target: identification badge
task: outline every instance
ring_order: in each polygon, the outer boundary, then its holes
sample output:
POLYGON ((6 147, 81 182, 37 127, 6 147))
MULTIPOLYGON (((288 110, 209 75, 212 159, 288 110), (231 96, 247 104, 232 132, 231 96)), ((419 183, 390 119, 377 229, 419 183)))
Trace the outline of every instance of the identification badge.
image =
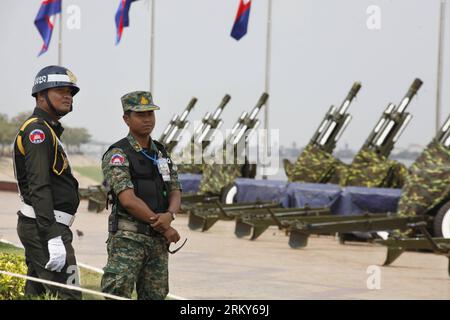
POLYGON ((161 175, 163 179, 163 181, 168 182, 171 180, 170 177, 170 170, 167 159, 165 158, 159 158, 157 161, 158 170, 161 175))

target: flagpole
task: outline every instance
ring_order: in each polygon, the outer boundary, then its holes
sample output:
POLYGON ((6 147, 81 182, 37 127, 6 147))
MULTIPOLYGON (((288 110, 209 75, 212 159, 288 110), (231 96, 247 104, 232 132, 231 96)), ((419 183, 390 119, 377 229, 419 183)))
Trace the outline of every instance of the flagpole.
POLYGON ((150 0, 151 3, 150 8, 151 12, 150 33, 150 56, 149 85, 150 91, 154 97, 153 87, 154 81, 154 37, 155 39, 154 32, 154 28, 155 4, 155 0, 150 0))
MULTIPOLYGON (((272 0, 268 0, 268 6, 267 29, 266 54, 265 79, 265 92, 270 95, 270 77, 271 55, 271 41, 272 7, 272 0)), ((264 164, 262 167, 263 170, 262 175, 262 179, 267 179, 266 170, 266 158, 268 150, 269 128, 269 110, 270 96, 265 104, 265 108, 264 127, 266 132, 264 148, 264 164)))
POLYGON ((435 127, 435 131, 438 132, 440 125, 441 119, 440 121, 441 106, 442 84, 443 59, 444 39, 445 35, 446 5, 446 0, 440 0, 440 22, 439 29, 438 52, 438 58, 437 75, 436 98, 436 104, 435 127))
POLYGON ((58 51, 58 65, 61 66, 62 66, 62 27, 63 17, 62 19, 63 13, 62 2, 61 4, 61 11, 59 15, 59 20, 58 24, 59 26, 59 30, 58 51))

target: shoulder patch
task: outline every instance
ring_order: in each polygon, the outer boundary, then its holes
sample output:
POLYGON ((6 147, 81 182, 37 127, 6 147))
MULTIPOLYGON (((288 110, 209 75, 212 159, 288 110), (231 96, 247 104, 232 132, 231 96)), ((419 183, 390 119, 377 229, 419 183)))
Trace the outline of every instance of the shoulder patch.
POLYGON ((30 132, 29 137, 30 142, 34 144, 39 144, 45 141, 46 136, 45 135, 44 131, 40 129, 35 129, 30 132))
POLYGON ((125 163, 125 159, 123 155, 119 154, 116 153, 111 156, 110 164, 116 166, 120 166, 124 164, 125 163))

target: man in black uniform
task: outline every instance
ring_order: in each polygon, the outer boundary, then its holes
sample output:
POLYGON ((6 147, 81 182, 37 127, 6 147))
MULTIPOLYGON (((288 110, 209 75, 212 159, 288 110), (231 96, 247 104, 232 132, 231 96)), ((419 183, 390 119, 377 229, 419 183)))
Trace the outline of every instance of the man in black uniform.
MULTIPOLYGON (((69 228, 72 223, 79 204, 78 187, 78 182, 73 176, 64 150, 59 139, 64 129, 58 120, 65 115, 72 111, 73 96, 80 91, 76 84, 76 78, 68 69, 58 66, 49 66, 44 68, 37 74, 31 95, 36 98, 36 107, 31 117, 22 124, 14 143, 14 166, 22 203, 19 213, 17 229, 19 237, 25 249, 25 255, 28 268, 28 275, 65 284, 75 285, 79 283, 74 250, 71 244, 72 240, 72 233, 69 228)), ((28 280, 25 286, 25 295, 40 295, 46 292, 57 294, 60 299, 81 299, 81 292, 46 285, 28 280)))

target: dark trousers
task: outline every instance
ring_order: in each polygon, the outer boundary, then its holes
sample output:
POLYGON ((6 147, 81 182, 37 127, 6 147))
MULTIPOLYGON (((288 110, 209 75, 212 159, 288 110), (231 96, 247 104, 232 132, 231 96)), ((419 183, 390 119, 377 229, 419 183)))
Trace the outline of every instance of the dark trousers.
MULTIPOLYGON (((58 223, 62 236, 66 251, 66 264, 61 272, 51 271, 44 268, 49 259, 49 254, 47 241, 43 240, 39 235, 35 219, 19 216, 17 230, 21 242, 25 249, 25 257, 28 270, 28 276, 70 285, 79 285, 79 278, 74 251, 72 244, 73 235, 69 227, 58 223)), ((59 299, 70 300, 82 298, 81 292, 58 287, 27 280, 25 287, 25 294, 34 296, 49 293, 53 295, 57 294, 59 299)))

